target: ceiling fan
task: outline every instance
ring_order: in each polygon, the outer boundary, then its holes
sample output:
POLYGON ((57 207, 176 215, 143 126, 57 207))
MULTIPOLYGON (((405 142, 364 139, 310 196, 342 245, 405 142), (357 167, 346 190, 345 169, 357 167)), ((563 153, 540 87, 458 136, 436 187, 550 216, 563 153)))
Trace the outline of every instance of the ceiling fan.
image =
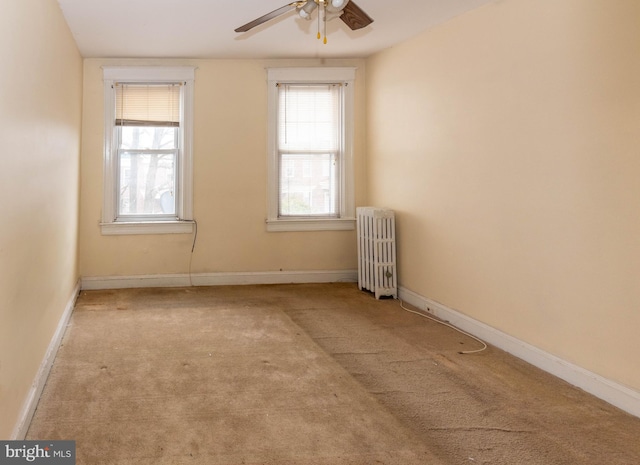
MULTIPOLYGON (((326 21, 339 17, 351 30, 357 30, 366 27, 374 21, 368 15, 351 0, 302 0, 300 1, 295 1, 262 16, 246 24, 235 29, 235 32, 246 32, 257 26, 288 12, 295 8, 302 19, 311 20, 312 13, 319 7, 324 14, 325 30, 325 38, 324 42, 326 43, 326 21)), ((318 22, 320 22, 320 13, 318 13, 318 22)), ((318 38, 320 38, 320 33, 318 30, 318 38)))

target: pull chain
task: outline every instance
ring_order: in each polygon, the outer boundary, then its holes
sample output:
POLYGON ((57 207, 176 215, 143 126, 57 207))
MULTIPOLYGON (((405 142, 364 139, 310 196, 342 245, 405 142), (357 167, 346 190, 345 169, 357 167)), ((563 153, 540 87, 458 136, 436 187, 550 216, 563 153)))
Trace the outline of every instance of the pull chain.
POLYGON ((317 23, 317 39, 319 40, 321 39, 320 26, 320 13, 318 10, 317 23))
POLYGON ((322 9, 323 19, 323 23, 324 38, 323 43, 327 45, 327 13, 326 9, 327 5, 327 0, 315 0, 317 4, 318 4, 323 8, 319 8, 318 7, 317 24, 317 39, 319 40, 322 38, 320 22, 321 22, 321 9, 322 9))
POLYGON ((327 20, 326 4, 326 0, 323 3, 324 9, 324 13, 323 11, 324 17, 323 15, 324 25, 324 38, 323 43, 326 44, 327 44, 327 34, 326 30, 327 20))

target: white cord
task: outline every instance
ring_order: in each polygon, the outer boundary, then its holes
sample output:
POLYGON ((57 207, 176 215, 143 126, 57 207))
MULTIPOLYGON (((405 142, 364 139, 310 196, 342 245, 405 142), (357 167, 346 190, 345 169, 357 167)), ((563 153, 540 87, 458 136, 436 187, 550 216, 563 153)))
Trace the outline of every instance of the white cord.
POLYGON ((400 306, 406 311, 415 314, 433 321, 437 323, 448 327, 455 330, 460 333, 478 342, 484 346, 480 349, 468 351, 461 351, 457 353, 461 354, 471 354, 478 353, 483 351, 487 348, 487 344, 478 338, 448 323, 444 321, 439 320, 424 313, 413 310, 408 308, 403 305, 403 301, 400 299, 400 306))

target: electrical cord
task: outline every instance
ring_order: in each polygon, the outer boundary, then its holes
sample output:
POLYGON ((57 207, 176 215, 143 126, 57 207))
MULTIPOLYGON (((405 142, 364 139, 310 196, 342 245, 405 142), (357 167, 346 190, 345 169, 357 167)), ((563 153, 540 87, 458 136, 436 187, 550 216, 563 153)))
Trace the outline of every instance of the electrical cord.
POLYGON ((481 352, 487 349, 487 344, 478 338, 452 325, 447 322, 439 320, 424 313, 413 310, 408 308, 403 305, 403 301, 400 299, 400 304, 401 308, 408 312, 415 314, 433 321, 437 323, 448 327, 478 342, 484 346, 478 350, 463 351, 457 352, 460 354, 473 354, 481 352))
POLYGON ((189 282, 190 286, 193 286, 192 277, 192 267, 193 253, 195 248, 197 236, 198 234, 198 225, 197 221, 193 218, 194 228, 194 237, 193 239, 192 246, 189 259, 188 271, 189 277, 189 282))
POLYGON ((191 220, 193 221, 195 228, 194 236, 192 245, 191 252, 193 254, 195 247, 197 237, 198 233, 198 224, 196 220, 195 219, 191 220))

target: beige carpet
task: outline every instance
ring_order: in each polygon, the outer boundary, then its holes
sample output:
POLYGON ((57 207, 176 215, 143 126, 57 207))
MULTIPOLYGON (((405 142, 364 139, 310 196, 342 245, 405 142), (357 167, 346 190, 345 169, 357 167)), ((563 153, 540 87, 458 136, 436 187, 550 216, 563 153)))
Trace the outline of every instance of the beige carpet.
POLYGON ((492 347, 478 355, 458 355, 458 350, 476 348, 476 343, 449 329, 401 310, 396 300, 377 301, 353 284, 330 284, 101 291, 82 292, 30 428, 27 439, 76 439, 78 464, 284 464, 336 465, 345 464, 640 464, 640 421, 492 347))
POLYGON ((438 463, 423 444, 283 313, 273 287, 82 292, 29 433, 29 438, 76 439, 78 464, 241 464, 264 463, 283 464, 438 463))

